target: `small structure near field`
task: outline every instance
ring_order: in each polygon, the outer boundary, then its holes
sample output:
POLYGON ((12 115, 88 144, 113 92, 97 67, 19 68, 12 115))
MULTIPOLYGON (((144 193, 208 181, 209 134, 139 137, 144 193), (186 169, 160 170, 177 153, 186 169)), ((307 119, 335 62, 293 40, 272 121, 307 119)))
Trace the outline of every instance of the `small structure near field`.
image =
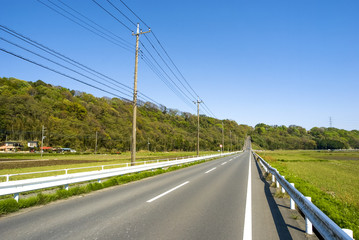
POLYGON ((4 145, 0 146, 0 151, 5 152, 15 152, 22 149, 24 147, 18 142, 5 142, 4 145))

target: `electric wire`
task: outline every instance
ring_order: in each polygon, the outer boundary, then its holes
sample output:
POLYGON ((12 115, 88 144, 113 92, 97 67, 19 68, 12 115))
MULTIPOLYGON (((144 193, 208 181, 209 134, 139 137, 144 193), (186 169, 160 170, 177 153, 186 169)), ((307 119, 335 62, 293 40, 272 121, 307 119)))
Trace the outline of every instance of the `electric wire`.
POLYGON ((94 3, 106 12, 116 20, 118 21, 116 22, 118 22, 126 28, 131 32, 133 32, 129 27, 117 18, 106 9, 100 4, 95 0, 92 0, 94 3))
POLYGON ((196 96, 195 96, 189 91, 188 90, 184 85, 182 82, 173 71, 167 63, 163 58, 155 47, 147 36, 146 34, 145 37, 150 44, 157 54, 161 59, 167 67, 178 81, 182 86, 193 98, 194 99, 196 99, 196 96))
POLYGON ((189 102, 191 102, 191 99, 183 92, 181 88, 178 87, 178 86, 166 72, 161 66, 158 62, 148 50, 145 45, 142 44, 142 41, 141 44, 150 56, 152 59, 156 64, 162 71, 162 72, 168 77, 164 79, 169 79, 175 87, 175 89, 179 91, 183 96, 187 97, 186 101, 184 102, 187 102, 189 98, 189 102))
POLYGON ((133 48, 132 44, 121 37, 106 29, 93 21, 76 10, 72 8, 61 0, 58 0, 59 2, 65 6, 70 9, 78 15, 84 18, 88 21, 92 23, 92 25, 88 23, 80 18, 76 16, 60 6, 56 4, 51 0, 47 0, 52 4, 55 5, 55 6, 73 17, 82 22, 88 26, 101 33, 102 34, 107 36, 115 41, 118 41, 116 38, 118 38, 122 43, 132 51, 134 49, 133 48), (102 31, 103 30, 112 34, 110 35, 102 31), (97 26, 98 28, 94 27, 93 25, 97 26), (103 29, 101 30, 97 29, 100 28, 103 29), (114 38, 113 36, 117 37, 115 38, 114 38))
POLYGON ((97 26, 107 32, 111 34, 119 39, 130 46, 131 48, 132 49, 133 49, 132 44, 116 34, 102 26, 98 24, 94 21, 92 20, 88 17, 71 7, 65 3, 61 0, 57 0, 65 6, 73 11, 79 15, 86 19, 93 24, 97 26))
MULTIPOLYGON (((151 32, 153 36, 156 40, 158 44, 161 48, 172 64, 180 75, 187 85, 198 98, 200 99, 199 95, 197 93, 192 87, 182 73, 169 55, 168 53, 165 49, 162 44, 157 37, 153 30, 151 32)), ((122 0, 119 1, 137 18, 148 28, 150 28, 132 9, 122 0)), ((215 116, 213 113, 205 103, 205 109, 209 115, 215 116)), ((186 90, 188 91, 187 88, 186 90)), ((193 96, 192 93, 191 95, 193 96)))
MULTIPOLYGON (((2 25, 0 25, 0 30, 4 31, 21 40, 26 42, 31 45, 40 49, 51 55, 56 57, 82 70, 107 82, 110 83, 108 80, 112 81, 114 86, 118 87, 125 91, 133 91, 133 88, 129 87, 126 85, 112 78, 84 65, 80 63, 79 62, 67 57, 62 54, 35 41, 9 28, 2 25)), ((158 105, 160 105, 161 104, 141 92, 139 92, 141 98, 144 98, 149 100, 158 105)))
POLYGON ((136 27, 137 25, 126 15, 118 8, 109 0, 106 1, 121 14, 130 22, 136 27))
POLYGON ((141 56, 145 63, 158 77, 176 96, 193 109, 193 105, 186 99, 181 94, 175 87, 170 84, 170 83, 162 73, 161 71, 157 69, 155 65, 151 61, 149 58, 142 54, 141 56))
POLYGON ((45 3, 40 0, 36 0, 47 7, 52 10, 66 18, 71 21, 91 32, 100 37, 122 48, 126 50, 127 51, 132 52, 132 50, 125 46, 121 45, 116 42, 112 41, 114 40, 109 39, 106 37, 96 32, 80 23, 74 20, 62 13, 45 3))
POLYGON ((128 96, 126 97, 130 97, 132 96, 119 90, 116 90, 114 89, 110 86, 99 81, 95 79, 85 75, 77 71, 63 65, 50 59, 32 51, 21 46, 20 46, 17 44, 0 37, 0 39, 6 42, 33 54, 48 61, 66 69, 80 75, 81 76, 91 80, 97 83, 107 87, 122 94, 128 96))
POLYGON ((63 76, 67 78, 71 79, 86 85, 111 95, 120 98, 118 99, 123 99, 127 101, 131 102, 130 100, 123 98, 123 97, 111 92, 93 85, 79 79, 73 77, 61 72, 46 66, 29 59, 21 56, 2 48, 0 48, 0 51, 2 51, 8 54, 16 57, 33 64, 48 70, 63 76))

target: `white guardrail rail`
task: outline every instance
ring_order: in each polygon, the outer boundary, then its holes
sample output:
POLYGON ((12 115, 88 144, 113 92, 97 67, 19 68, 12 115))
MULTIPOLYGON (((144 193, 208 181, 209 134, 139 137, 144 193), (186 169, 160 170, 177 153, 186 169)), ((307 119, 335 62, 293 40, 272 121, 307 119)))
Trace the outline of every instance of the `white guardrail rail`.
MULTIPOLYGON (((0 182, 0 196, 14 194, 14 198, 17 202, 19 199, 19 193, 36 190, 60 186, 65 186, 65 189, 68 189, 69 184, 77 183, 96 180, 101 183, 101 179, 103 179, 126 174, 133 173, 150 170, 167 167, 198 161, 204 160, 216 157, 225 156, 234 154, 239 152, 235 152, 231 153, 227 153, 210 155, 198 157, 176 160, 160 162, 157 162, 149 164, 139 162, 141 165, 130 166, 118 168, 106 169, 102 168, 101 170, 68 174, 68 170, 74 170, 72 169, 66 169, 65 174, 48 177, 33 178, 24 180, 9 181, 9 175, 2 175, 3 177, 7 177, 7 182, 0 182)), ((87 167, 89 168, 102 167, 100 166, 96 166, 94 167, 87 167)), ((43 171, 46 172, 52 172, 50 171, 43 171)), ((41 173, 40 171, 35 173, 41 173)), ((33 173, 27 173, 30 174, 35 174, 33 173)), ((18 174, 12 174, 15 175, 20 175, 18 174)))
POLYGON ((272 173, 272 182, 276 182, 276 187, 282 186, 282 193, 287 192, 291 199, 290 209, 295 209, 295 203, 305 216, 306 220, 306 233, 313 235, 312 224, 320 234, 326 239, 338 239, 353 240, 353 234, 352 230, 346 229, 342 229, 333 221, 311 202, 310 197, 306 197, 300 192, 295 188, 293 183, 289 183, 283 176, 281 176, 277 170, 269 165, 266 161, 261 158, 257 153, 253 152, 254 157, 258 160, 266 172, 272 173))

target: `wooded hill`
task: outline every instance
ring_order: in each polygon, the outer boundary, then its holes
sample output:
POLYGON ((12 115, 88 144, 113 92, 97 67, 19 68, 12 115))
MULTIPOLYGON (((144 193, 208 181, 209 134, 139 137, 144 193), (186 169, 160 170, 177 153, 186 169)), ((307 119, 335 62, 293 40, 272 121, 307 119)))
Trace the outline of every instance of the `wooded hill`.
MULTIPOLYGON (((41 127, 45 126, 45 145, 53 147, 67 147, 86 152, 94 152, 97 131, 98 152, 116 152, 129 151, 131 142, 132 120, 132 103, 116 98, 98 98, 86 93, 67 89, 59 86, 53 86, 42 81, 28 82, 12 78, 0 78, 0 141, 21 141, 25 146, 27 141, 41 141, 41 127)), ((247 135, 251 135, 254 147, 266 149, 324 149, 359 148, 359 130, 348 131, 332 128, 314 128, 309 131, 299 126, 269 126, 265 124, 258 124, 254 128, 246 125, 240 125, 232 120, 223 120, 225 150, 238 150, 242 148, 244 140, 247 135)), ((195 151, 197 138, 197 116, 192 114, 172 109, 146 102, 140 104, 138 110, 137 127, 137 149, 155 151, 195 151)), ((222 120, 202 115, 200 119, 200 150, 219 150, 219 146, 222 142, 222 120)))

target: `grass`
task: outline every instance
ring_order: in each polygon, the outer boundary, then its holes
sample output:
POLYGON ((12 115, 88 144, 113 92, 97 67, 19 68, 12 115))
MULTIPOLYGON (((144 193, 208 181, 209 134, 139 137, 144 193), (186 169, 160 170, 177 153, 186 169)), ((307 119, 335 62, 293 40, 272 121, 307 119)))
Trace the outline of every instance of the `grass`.
MULTIPOLYGON (((130 163, 130 152, 119 154, 44 154, 43 159, 39 154, 29 153, 16 153, 0 154, 0 175, 35 172, 73 168, 87 167, 92 166, 98 166, 97 168, 89 169, 80 169, 68 171, 71 173, 95 170, 99 170, 102 165, 123 164, 130 163)), ((143 164, 143 161, 162 159, 171 159, 183 157, 187 157, 196 155, 196 152, 155 152, 157 153, 141 151, 137 153, 137 164, 143 164)), ((53 175, 64 174, 64 171, 62 172, 43 173, 31 175, 12 176, 10 180, 18 180, 38 177, 55 176, 53 175)), ((202 152, 202 155, 209 154, 214 154, 219 152, 202 152)), ((6 181, 6 177, 0 177, 0 182, 6 181)), ((114 166, 118 168, 122 166, 114 166)))
POLYGON ((0 200, 0 215, 4 215, 10 213, 15 212, 21 209, 39 205, 43 205, 57 200, 64 199, 74 196, 78 195, 82 195, 90 192, 113 186, 120 185, 131 182, 168 172, 176 170, 198 164, 205 162, 205 160, 201 160, 203 161, 199 161, 178 166, 173 166, 166 169, 158 169, 154 171, 146 171, 138 173, 124 175, 110 178, 101 183, 95 182, 90 183, 86 185, 74 185, 67 190, 66 190, 61 187, 57 188, 56 192, 47 194, 40 192, 33 196, 26 198, 20 198, 18 202, 11 198, 0 200))
POLYGON ((321 151, 266 151, 259 154, 283 175, 290 182, 294 182, 296 188, 306 196, 312 197, 312 202, 341 227, 354 230, 354 238, 359 239, 359 152, 343 152, 321 151))

